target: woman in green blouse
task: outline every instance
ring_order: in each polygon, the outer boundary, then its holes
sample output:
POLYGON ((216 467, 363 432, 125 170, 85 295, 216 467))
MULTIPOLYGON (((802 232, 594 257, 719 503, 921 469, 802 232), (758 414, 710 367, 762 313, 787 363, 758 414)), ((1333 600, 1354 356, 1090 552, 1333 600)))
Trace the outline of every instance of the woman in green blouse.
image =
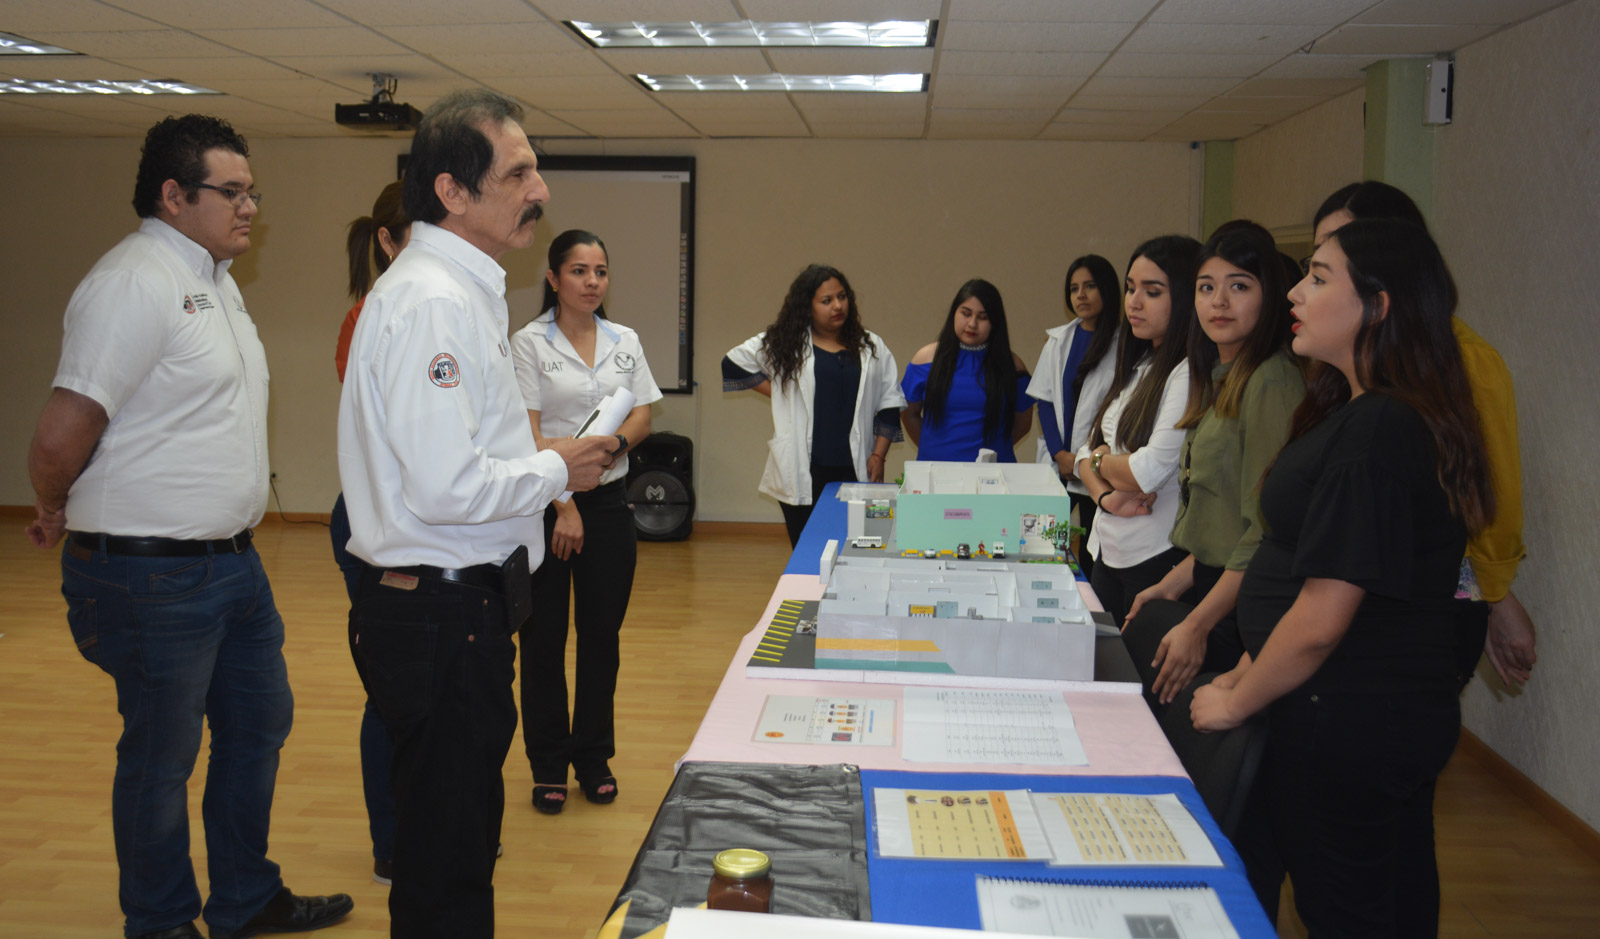
POLYGON ((1236 665, 1243 649, 1233 615, 1240 582, 1261 537, 1258 491, 1263 474, 1288 438, 1292 415, 1306 390, 1298 359, 1289 351, 1291 318, 1287 292, 1293 278, 1270 234, 1256 223, 1238 220, 1221 225, 1205 246, 1196 283, 1195 307, 1201 331, 1190 331, 1188 353, 1190 384, 1187 410, 1177 426, 1188 429, 1180 460, 1180 506, 1170 541, 1190 554, 1157 584, 1139 593, 1130 607, 1124 638, 1154 702, 1168 704, 1198 673, 1227 671, 1236 665), (1181 597, 1194 604, 1159 603, 1142 610, 1152 600, 1178 601, 1181 597))

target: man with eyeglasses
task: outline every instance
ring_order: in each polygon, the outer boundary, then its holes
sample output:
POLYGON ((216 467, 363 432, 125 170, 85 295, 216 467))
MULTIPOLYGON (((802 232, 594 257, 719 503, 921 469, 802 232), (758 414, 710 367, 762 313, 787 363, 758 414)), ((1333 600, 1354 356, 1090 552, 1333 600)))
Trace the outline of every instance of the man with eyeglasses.
POLYGON ((284 627, 251 537, 266 508, 269 476, 266 430, 268 375, 264 350, 228 267, 246 249, 258 205, 245 140, 218 118, 191 114, 158 122, 146 135, 132 203, 143 224, 98 261, 78 287, 66 309, 61 360, 28 457, 38 514, 27 534, 42 549, 60 544, 69 626, 82 656, 112 676, 124 724, 111 799, 126 936, 171 939, 201 936, 193 921, 203 915, 213 939, 320 928, 341 919, 354 906, 350 896, 304 897, 291 893, 266 855, 271 804, 281 748, 292 723, 293 702, 283 656, 284 627), (203 806, 211 896, 202 907, 190 856, 186 784, 198 756, 203 723, 210 723, 211 749, 203 806))

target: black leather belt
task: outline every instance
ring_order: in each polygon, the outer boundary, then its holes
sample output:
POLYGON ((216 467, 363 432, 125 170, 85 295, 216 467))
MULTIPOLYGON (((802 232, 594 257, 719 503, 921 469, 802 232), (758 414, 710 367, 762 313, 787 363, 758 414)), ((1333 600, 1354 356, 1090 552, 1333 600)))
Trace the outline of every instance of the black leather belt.
POLYGON ((203 556, 212 553, 242 553, 250 547, 253 535, 249 528, 227 539, 209 540, 193 540, 158 537, 135 537, 110 535, 94 532, 71 531, 67 534, 71 544, 93 551, 102 551, 106 554, 147 557, 203 556))
POLYGON ((426 565, 418 565, 406 567, 384 567, 368 566, 382 581, 385 575, 391 574, 422 579, 439 580, 488 590, 498 593, 504 590, 502 576, 497 566, 490 563, 462 569, 447 569, 426 565))

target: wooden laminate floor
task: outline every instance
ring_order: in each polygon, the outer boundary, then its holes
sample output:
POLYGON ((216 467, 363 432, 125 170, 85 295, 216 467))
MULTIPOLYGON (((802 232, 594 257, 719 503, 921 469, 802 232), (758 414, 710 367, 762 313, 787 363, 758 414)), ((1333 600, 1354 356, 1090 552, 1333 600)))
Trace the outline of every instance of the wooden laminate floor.
MULTIPOLYGON (((560 817, 539 816, 527 802, 531 780, 518 735, 506 765, 505 854, 495 875, 500 936, 592 937, 671 779, 673 761, 685 750, 742 634, 755 626, 789 553, 781 525, 701 525, 687 542, 641 545, 637 582, 623 637, 623 659, 617 700, 620 798, 611 806, 593 806, 577 797, 560 817)), ((20 535, 25 516, 7 510, 0 518, 10 535, 0 539, 0 846, 0 939, 66 939, 121 936, 108 794, 120 724, 110 679, 79 657, 66 630, 56 554, 35 551, 20 535)), ((272 852, 291 888, 304 893, 349 892, 357 899, 353 915, 326 936, 386 934, 386 889, 373 883, 357 750, 362 695, 344 640, 347 603, 322 525, 268 521, 256 537, 287 626, 286 655, 296 699, 295 727, 282 756, 273 821, 272 852)), ((1459 754, 1440 782, 1438 800, 1439 853, 1444 882, 1443 936, 1600 936, 1600 863, 1498 782, 1474 758, 1459 754)), ((204 763, 190 782, 196 871, 204 891, 205 873, 199 809, 204 763)), ((1304 936, 1291 912, 1284 914, 1282 936, 1304 936)))

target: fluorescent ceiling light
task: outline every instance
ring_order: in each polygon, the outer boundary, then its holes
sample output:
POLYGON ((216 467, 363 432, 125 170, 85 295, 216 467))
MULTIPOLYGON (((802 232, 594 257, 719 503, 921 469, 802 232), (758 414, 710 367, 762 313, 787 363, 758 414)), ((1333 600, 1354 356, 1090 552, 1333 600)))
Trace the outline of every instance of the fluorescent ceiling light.
POLYGON ((919 73, 873 75, 791 75, 768 73, 753 75, 657 75, 637 74, 635 78, 652 91, 709 91, 832 92, 913 93, 927 91, 928 75, 919 73))
POLYGON ((762 22, 745 20, 736 22, 603 22, 567 21, 566 25, 596 48, 653 47, 928 47, 933 45, 937 21, 829 22, 762 22))
POLYGON ((79 55, 79 53, 64 48, 30 40, 14 34, 0 31, 0 55, 79 55))
POLYGON ((172 80, 38 80, 11 79, 0 81, 0 94, 56 94, 151 95, 167 94, 186 95, 215 95, 221 92, 172 80))

